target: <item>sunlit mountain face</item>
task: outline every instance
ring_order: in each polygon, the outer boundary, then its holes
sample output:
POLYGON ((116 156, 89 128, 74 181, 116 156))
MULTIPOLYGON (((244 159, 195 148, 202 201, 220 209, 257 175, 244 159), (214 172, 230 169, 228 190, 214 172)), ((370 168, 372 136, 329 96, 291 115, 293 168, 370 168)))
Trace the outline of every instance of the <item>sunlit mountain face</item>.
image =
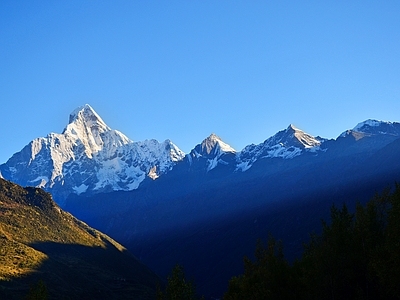
POLYGON ((50 194, 38 188, 29 187, 25 188, 0 178, 0 243, 1 255, 0 280, 1 286, 0 295, 1 299, 61 299, 154 299, 157 286, 161 284, 159 278, 120 244, 106 235, 77 219, 69 213, 61 209, 53 200, 50 194), (42 287, 40 295, 33 292, 35 287, 42 287))
POLYGON ((121 190, 135 190, 146 177, 156 178, 170 170, 174 164, 182 160, 184 156, 183 152, 169 140, 160 143, 155 140, 150 140, 134 142, 117 130, 112 130, 88 104, 75 110, 70 114, 69 123, 61 134, 51 133, 46 137, 33 140, 19 152, 15 154, 4 164, 0 168, 3 177, 25 186, 33 186, 40 187, 52 192, 55 199, 60 205, 64 204, 66 197, 70 194, 92 193, 121 190))

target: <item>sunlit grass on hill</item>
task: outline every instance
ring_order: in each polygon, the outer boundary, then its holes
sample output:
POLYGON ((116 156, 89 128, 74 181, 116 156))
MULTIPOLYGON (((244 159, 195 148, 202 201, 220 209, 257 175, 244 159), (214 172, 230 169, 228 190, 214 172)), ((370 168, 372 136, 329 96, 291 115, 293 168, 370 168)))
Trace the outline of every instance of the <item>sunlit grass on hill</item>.
POLYGON ((21 299, 29 292, 30 288, 39 282, 43 282, 47 287, 50 299, 73 299, 87 297, 99 299, 114 297, 121 299, 152 299, 155 295, 155 288, 159 279, 121 245, 105 235, 77 219, 57 206, 49 194, 40 189, 32 188, 23 188, 0 178, 0 299, 21 299))

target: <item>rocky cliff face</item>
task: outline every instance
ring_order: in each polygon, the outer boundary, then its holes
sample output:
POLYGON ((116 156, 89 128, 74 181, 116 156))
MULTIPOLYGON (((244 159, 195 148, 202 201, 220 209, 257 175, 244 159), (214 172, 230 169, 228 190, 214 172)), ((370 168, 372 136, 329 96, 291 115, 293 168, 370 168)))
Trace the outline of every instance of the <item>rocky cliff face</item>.
POLYGON ((69 119, 69 123, 61 134, 52 133, 45 137, 38 138, 32 141, 19 152, 15 154, 4 164, 0 166, 0 170, 3 177, 22 185, 40 187, 52 192, 56 201, 62 205, 66 197, 72 193, 79 194, 85 192, 103 192, 115 190, 131 190, 137 188, 142 181, 148 176, 154 179, 169 171, 175 163, 183 159, 184 153, 169 140, 160 143, 154 140, 149 140, 138 142, 134 142, 117 130, 112 130, 88 104, 72 112, 69 119))

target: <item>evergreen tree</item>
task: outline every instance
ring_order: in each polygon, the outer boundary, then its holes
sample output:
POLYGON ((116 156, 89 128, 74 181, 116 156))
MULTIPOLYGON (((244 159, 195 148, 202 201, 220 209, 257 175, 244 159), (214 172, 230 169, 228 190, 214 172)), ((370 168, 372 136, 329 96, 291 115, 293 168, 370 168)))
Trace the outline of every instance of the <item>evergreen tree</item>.
POLYGON ((357 285, 357 278, 359 263, 356 252, 357 244, 354 238, 354 216, 348 212, 347 205, 343 205, 342 209, 338 209, 333 205, 331 209, 331 225, 323 221, 323 230, 321 236, 317 239, 315 239, 306 247, 303 260, 310 261, 308 266, 312 268, 311 277, 307 279, 309 285, 309 289, 313 298, 322 298, 343 299, 347 296, 350 299, 355 299, 356 295, 354 287, 357 285))
POLYGON ((228 290, 223 299, 231 300, 242 299, 295 299, 297 288, 296 283, 292 274, 292 270, 286 260, 284 259, 282 243, 275 240, 274 238, 270 237, 266 249, 260 240, 258 241, 255 253, 255 263, 245 256, 244 261, 244 274, 238 277, 234 277, 230 280, 228 290))
POLYGON ((385 220, 379 196, 376 196, 373 200, 369 201, 365 207, 357 203, 356 212, 355 227, 354 238, 355 242, 358 246, 356 254, 361 264, 361 268, 358 270, 359 274, 360 293, 359 294, 360 298, 367 299, 379 299, 381 292, 379 286, 379 279, 375 270, 374 269, 374 265, 377 257, 379 257, 382 247, 384 234, 385 220))
POLYGON ((256 247, 254 263, 248 257, 244 258, 244 273, 231 279, 224 299, 234 300, 239 299, 400 299, 400 185, 397 184, 394 191, 387 190, 381 195, 377 195, 364 206, 357 204, 355 214, 350 213, 346 205, 339 209, 334 204, 331 208, 331 215, 330 222, 322 221, 322 233, 311 235, 310 242, 305 244, 303 256, 291 266, 284 260, 282 244, 271 237, 265 249, 260 241, 256 247))
POLYGON ((26 298, 28 300, 47 300, 48 298, 48 293, 47 288, 43 281, 44 280, 39 280, 38 283, 32 286, 31 287, 29 292, 26 298))
POLYGON ((184 272, 183 267, 178 264, 173 268, 171 275, 167 279, 167 285, 165 291, 158 290, 157 295, 157 300, 192 300, 196 299, 195 295, 195 291, 194 284, 186 279, 184 272))
POLYGON ((386 204, 387 208, 387 225, 384 232, 384 241, 379 254, 376 259, 374 266, 382 285, 382 289, 384 293, 385 298, 390 299, 400 299, 400 185, 396 183, 396 190, 390 195, 381 199, 384 205, 386 204))

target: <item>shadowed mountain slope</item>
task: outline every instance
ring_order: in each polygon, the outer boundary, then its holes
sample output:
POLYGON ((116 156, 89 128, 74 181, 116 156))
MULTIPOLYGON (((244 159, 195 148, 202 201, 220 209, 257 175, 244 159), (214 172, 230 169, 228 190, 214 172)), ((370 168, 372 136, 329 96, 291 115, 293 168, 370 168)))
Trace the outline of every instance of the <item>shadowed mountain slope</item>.
POLYGON ((328 219, 331 205, 335 203, 339 206, 345 203, 354 211, 357 200, 363 203, 382 190, 400 180, 400 139, 395 136, 365 135, 353 133, 329 142, 329 151, 322 151, 315 157, 312 153, 297 156, 292 159, 268 158, 256 161, 248 171, 227 174, 220 171, 218 166, 204 176, 201 172, 176 168, 167 175, 138 190, 127 192, 117 192, 89 197, 76 196, 70 197, 66 208, 77 216, 122 242, 138 257, 161 276, 166 276, 176 262, 184 265, 189 277, 195 279, 199 291, 209 299, 221 297, 226 289, 228 280, 233 276, 242 273, 242 255, 251 256, 258 238, 266 238, 271 232, 276 238, 284 241, 286 255, 291 260, 301 255, 303 242, 308 241, 308 234, 320 228, 320 218, 328 219))
POLYGON ((45 284, 50 299, 154 299, 156 286, 159 281, 158 277, 142 264, 122 246, 107 236, 96 230, 91 228, 57 206, 49 194, 40 189, 34 188, 23 188, 0 178, 0 299, 22 299, 29 293, 30 287, 41 281, 45 284))

